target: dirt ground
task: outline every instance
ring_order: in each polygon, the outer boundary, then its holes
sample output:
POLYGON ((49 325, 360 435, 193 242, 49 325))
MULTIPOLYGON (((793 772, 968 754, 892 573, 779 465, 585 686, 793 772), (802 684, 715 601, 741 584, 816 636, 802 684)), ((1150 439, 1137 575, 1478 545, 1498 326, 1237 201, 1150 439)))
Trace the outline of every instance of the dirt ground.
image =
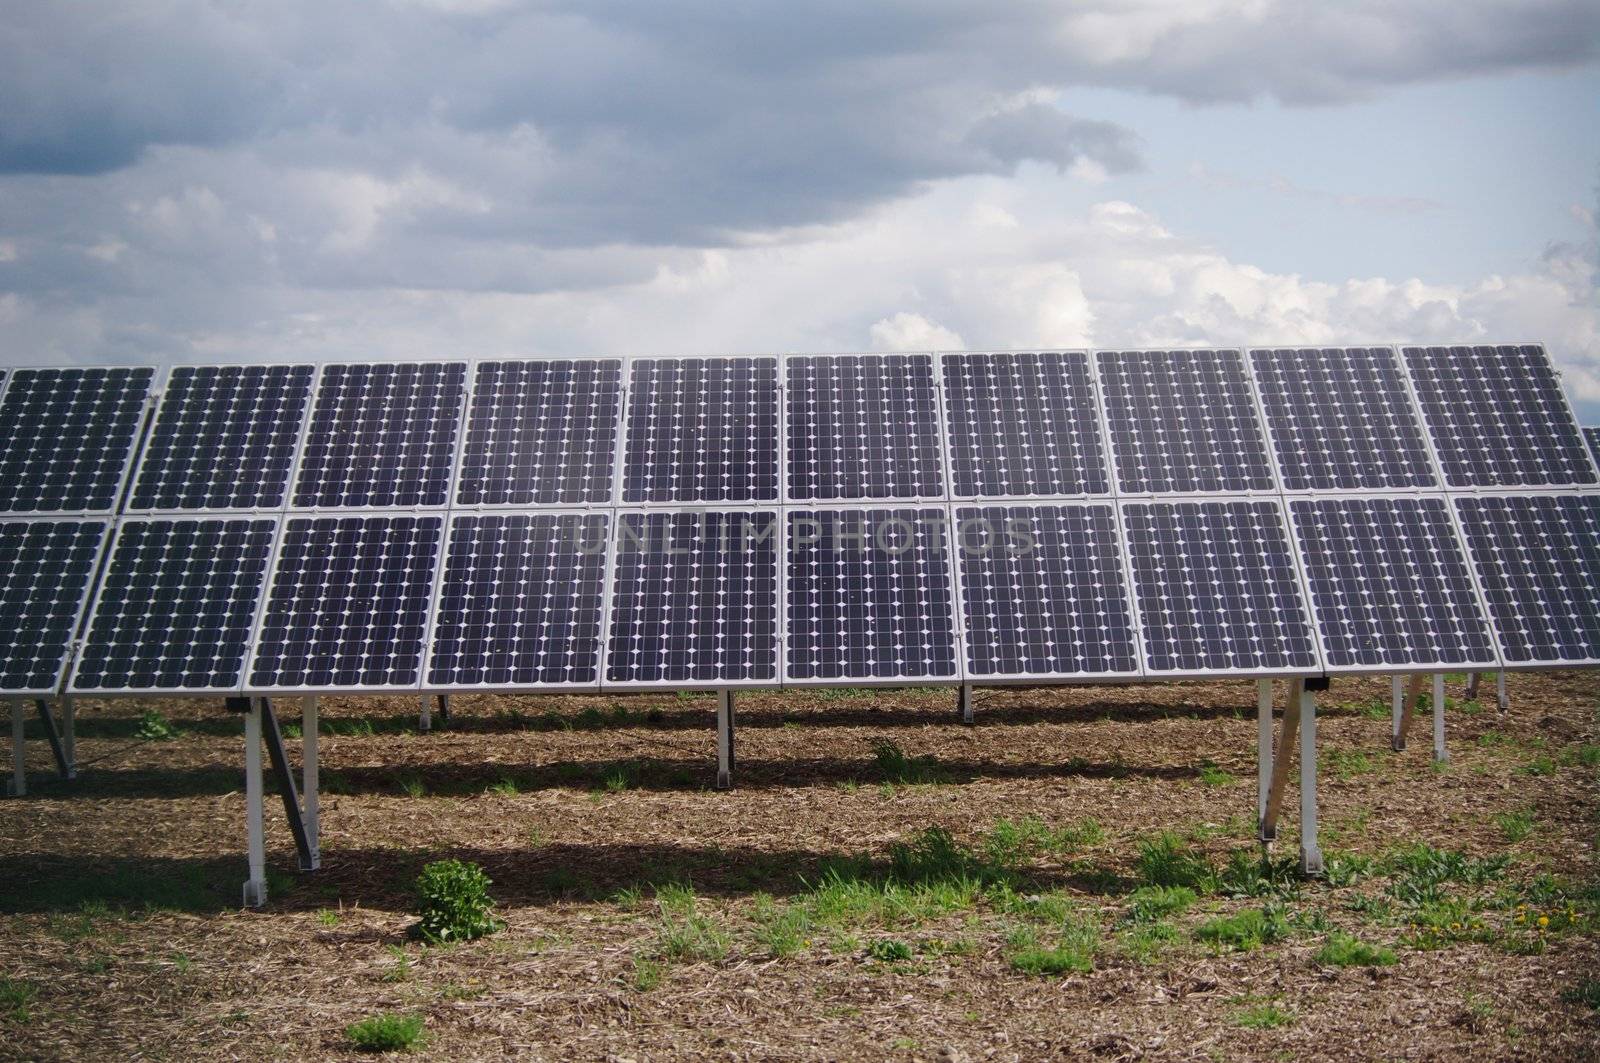
POLYGON ((1406 752, 1388 750, 1387 679, 1339 680, 1319 700, 1322 841, 1331 874, 1316 882, 1292 874, 1298 828, 1294 790, 1269 863, 1254 844, 1254 685, 1244 682, 977 692, 975 727, 958 724, 950 689, 741 695, 735 790, 714 792, 714 699, 702 696, 458 697, 449 729, 417 734, 414 699, 336 698, 323 702, 323 870, 300 875, 280 804, 268 801, 271 901, 259 912, 239 908, 244 840, 241 722, 212 701, 82 702, 78 718, 80 779, 54 782, 46 743, 29 742, 32 793, 0 805, 0 1059, 359 1059, 345 1028, 379 1012, 420 1016, 425 1032, 411 1059, 1034 1060, 1586 1059, 1600 1056, 1600 869, 1596 868, 1600 676, 1587 672, 1511 676, 1511 712, 1453 699, 1447 712, 1451 761, 1435 768, 1424 715, 1406 752), (430 948, 409 938, 418 869, 448 856, 482 864, 506 928, 472 943, 430 948))

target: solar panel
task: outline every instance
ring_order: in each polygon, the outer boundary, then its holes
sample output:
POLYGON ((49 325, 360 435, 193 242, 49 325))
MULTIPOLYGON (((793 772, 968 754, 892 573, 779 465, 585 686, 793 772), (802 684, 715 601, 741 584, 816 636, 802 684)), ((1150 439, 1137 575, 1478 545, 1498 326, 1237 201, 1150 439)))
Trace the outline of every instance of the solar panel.
POLYGON ((1283 485, 1287 491, 1350 489, 1378 490, 1436 486, 1423 434, 1393 350, 1373 348, 1254 349, 1250 353, 1283 485))
POLYGON ((769 358, 681 358, 637 359, 632 362, 622 496, 623 502, 717 502, 777 500, 778 404, 777 359, 769 358))
POLYGON ((315 371, 311 365, 260 366, 176 367, 171 373, 140 461, 128 508, 164 511, 277 508, 283 505, 315 371))
POLYGON ((323 368, 293 494, 294 508, 445 506, 465 389, 465 363, 428 363, 328 365, 323 368))
POLYGON ((770 511, 712 511, 627 513, 619 514, 605 678, 606 685, 777 683, 779 655, 778 630, 779 605, 777 515, 770 511))
POLYGON ((598 686, 601 617, 608 543, 608 515, 601 513, 512 513, 454 516, 428 654, 427 685, 431 687, 511 687, 598 686))
POLYGON ((1596 427, 1590 426, 1583 429, 1584 435, 1592 456, 1594 456, 1597 462, 1600 462, 1600 427, 1596 427))
POLYGON ((246 684, 252 690, 417 687, 432 586, 439 553, 443 517, 382 514, 338 517, 289 517, 280 544, 246 684))
POLYGON ((1290 501, 1290 509, 1315 611, 1327 670, 1390 670, 1399 667, 1497 668, 1498 663, 1463 551, 1443 497, 1349 498, 1290 501))
POLYGON ((948 354, 941 356, 949 438, 953 494, 962 497, 1039 496, 1107 493, 1109 485, 1088 357, 1083 351, 1034 353, 948 354))
POLYGON ((1541 346, 1407 347, 1403 353, 1437 454, 1449 487, 1567 486, 1597 483, 1596 468, 1569 408, 1555 372, 1541 346))
POLYGON ((1211 500, 1194 502, 1126 502, 1121 507, 1140 620, 1147 674, 1303 672, 1316 669, 1319 663, 1278 501, 1211 500))
POLYGON ((0 402, 0 513, 109 512, 116 508, 121 487, 139 435, 154 370, 147 368, 80 368, 15 370, 0 402))
POLYGON ((457 505, 538 505, 603 504, 611 500, 621 388, 621 361, 617 359, 482 362, 478 363, 456 494, 457 505))
POLYGON ((1088 676, 1137 675, 1139 667, 1115 508, 1108 504, 990 507, 957 509, 955 539, 959 556, 968 677, 1031 676, 1088 676))
POLYGON ((73 672, 73 691, 224 691, 238 688, 277 529, 276 518, 236 519, 184 518, 180 519, 126 519, 120 526, 95 601, 86 637, 73 672))
POLYGON ((1506 665, 1588 664, 1600 662, 1600 495, 1458 496, 1455 503, 1506 665))
POLYGON ((794 500, 944 497, 939 420, 932 356, 924 354, 897 355, 800 356, 787 358, 787 496, 794 500))
POLYGON ((1129 493, 1268 491, 1275 486, 1256 409, 1238 350, 1177 350, 1173 351, 1101 351, 1096 354, 1120 490, 1129 493))
POLYGON ((96 568, 108 522, 104 520, 0 520, 0 692, 51 694, 59 688, 61 675, 96 568))
POLYGON ((792 510, 787 517, 787 678, 801 682, 849 679, 869 682, 957 677, 958 672, 948 553, 948 521, 942 509, 901 509, 792 510))

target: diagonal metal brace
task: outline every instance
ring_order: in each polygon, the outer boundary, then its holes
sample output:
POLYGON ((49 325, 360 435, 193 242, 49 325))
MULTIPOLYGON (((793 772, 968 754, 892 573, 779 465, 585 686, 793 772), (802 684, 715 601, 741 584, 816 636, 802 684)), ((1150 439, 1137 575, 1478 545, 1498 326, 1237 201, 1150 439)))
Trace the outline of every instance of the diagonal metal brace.
POLYGON ((297 787, 286 756, 279 724, 268 699, 260 699, 263 736, 298 852, 301 870, 316 870, 319 864, 318 855, 313 851, 297 787))
POLYGON ((1301 710, 1300 683, 1291 680, 1289 693, 1285 701, 1281 733, 1272 762, 1272 773, 1260 821, 1258 838, 1263 844, 1275 841, 1277 823, 1282 806, 1292 762, 1291 752, 1295 747, 1300 725, 1301 710))
POLYGON ((68 759, 61 737, 47 699, 41 698, 35 702, 40 721, 44 730, 58 767, 59 776, 63 779, 72 779, 75 775, 75 771, 68 759))

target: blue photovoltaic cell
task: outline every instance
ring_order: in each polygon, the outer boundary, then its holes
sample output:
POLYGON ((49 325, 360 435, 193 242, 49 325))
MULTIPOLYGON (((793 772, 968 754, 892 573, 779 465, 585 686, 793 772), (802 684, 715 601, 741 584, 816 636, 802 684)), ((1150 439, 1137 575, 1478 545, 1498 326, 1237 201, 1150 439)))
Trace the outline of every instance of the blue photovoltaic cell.
POLYGON ((974 677, 995 675, 1086 676, 1137 672, 1139 668, 1114 506, 1107 504, 989 507, 956 510, 968 673, 974 677))
POLYGON ((445 506, 465 388, 466 363, 443 363, 327 365, 323 368, 293 496, 297 508, 445 506))
POLYGON ((1088 358, 1083 352, 945 354, 942 359, 954 493, 960 497, 1101 494, 1110 491, 1088 358))
POLYGON ((14 370, 0 406, 0 512, 95 512, 115 510, 125 470, 138 437, 154 370, 148 368, 14 370))
POLYGON ((778 581, 776 513, 768 512, 651 512, 619 515, 606 672, 606 683, 647 683, 776 682, 778 663, 778 581))
POLYGON ((1436 451, 1449 487, 1505 487, 1595 484, 1597 470, 1563 395, 1554 370, 1541 346, 1406 347, 1403 352, 1436 451))
POLYGON ((439 554, 442 517, 372 515, 318 518, 288 518, 247 683, 254 688, 417 687, 434 572, 439 554))
POLYGON ((1376 490, 1436 486, 1421 428, 1395 355, 1390 348, 1254 349, 1250 353, 1285 490, 1371 489, 1376 490))
POLYGON ((1583 429, 1585 438, 1591 452, 1597 462, 1600 462, 1600 427, 1596 427, 1590 426, 1583 429))
POLYGON ((30 520, 0 522, 0 690, 50 692, 57 688, 86 593, 94 575, 102 540, 108 526, 107 521, 30 520))
POLYGON ((172 371, 142 456, 129 507, 136 510, 179 510, 277 508, 283 504, 315 372, 312 365, 274 366, 178 367, 172 371))
POLYGON ((598 685, 600 631, 608 537, 608 516, 602 513, 455 515, 430 647, 427 684, 434 686, 532 686, 552 684, 598 685))
POLYGON ((621 362, 617 359, 482 362, 478 365, 457 488, 458 505, 537 505, 602 504, 610 501, 621 391, 621 362))
POLYGON ((1480 584, 1498 635, 1506 666, 1600 662, 1600 495, 1591 495, 1458 496, 1455 501, 1480 584))
POLYGON ((1314 644, 1279 506, 1270 501, 1125 502, 1122 509, 1140 617, 1147 672, 1191 672, 1309 670, 1318 667, 1314 644))
POLYGON ((887 680, 907 678, 948 678, 958 675, 948 554, 948 521, 938 509, 792 511, 788 514, 787 631, 787 673, 794 680, 887 680))
POLYGON ((931 356, 924 354, 796 357, 787 358, 787 477, 789 498, 797 500, 940 497, 944 494, 936 387, 931 356))
POLYGON ((681 358, 639 359, 632 363, 622 497, 625 502, 719 502, 777 500, 778 396, 776 358, 681 358))
POLYGON ((119 533, 97 595, 92 620, 72 677, 73 690, 229 690, 238 688, 275 537, 276 518, 255 519, 174 519, 126 520, 119 533))
POLYGON ((1275 487, 1257 413, 1240 356, 1237 350, 1177 350, 1173 351, 1100 351, 1096 355, 1120 489, 1126 493, 1266 491, 1275 487))
POLYGON ((1394 667, 1496 665, 1492 639, 1477 599, 1468 565, 1443 497, 1420 498, 1351 498, 1290 501, 1290 507, 1315 609, 1328 668, 1384 669, 1394 667))

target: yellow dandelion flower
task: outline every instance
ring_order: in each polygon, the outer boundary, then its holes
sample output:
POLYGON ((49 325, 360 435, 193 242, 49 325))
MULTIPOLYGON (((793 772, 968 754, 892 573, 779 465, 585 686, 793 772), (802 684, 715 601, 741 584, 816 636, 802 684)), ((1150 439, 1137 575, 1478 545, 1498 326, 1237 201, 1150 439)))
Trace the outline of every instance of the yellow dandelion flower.
POLYGON ((1547 927, 1549 925, 1550 921, 1548 916, 1539 916, 1538 923, 1541 928, 1547 927))

